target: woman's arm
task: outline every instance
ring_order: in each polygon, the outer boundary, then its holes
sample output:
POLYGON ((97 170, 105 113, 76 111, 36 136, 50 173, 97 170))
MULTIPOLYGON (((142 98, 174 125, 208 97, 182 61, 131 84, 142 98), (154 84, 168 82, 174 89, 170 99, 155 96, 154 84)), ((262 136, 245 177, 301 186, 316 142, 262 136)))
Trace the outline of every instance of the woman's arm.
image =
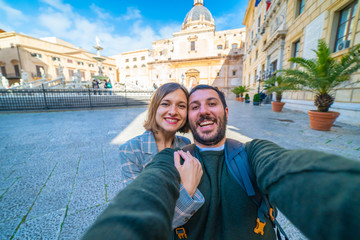
POLYGON ((142 160, 135 152, 136 146, 134 146, 134 142, 130 141, 120 146, 120 158, 121 178, 122 188, 124 188, 132 182, 143 170, 142 160))

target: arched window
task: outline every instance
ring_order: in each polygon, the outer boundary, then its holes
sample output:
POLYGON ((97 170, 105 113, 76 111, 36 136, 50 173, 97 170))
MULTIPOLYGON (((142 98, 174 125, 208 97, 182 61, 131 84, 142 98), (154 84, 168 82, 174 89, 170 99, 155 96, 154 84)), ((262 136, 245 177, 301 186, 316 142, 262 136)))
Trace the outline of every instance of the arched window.
POLYGON ((237 43, 233 43, 235 44, 232 44, 232 49, 237 49, 238 48, 238 44, 237 43))
POLYGON ((144 68, 146 67, 144 63, 141 67, 144 68))
POLYGON ((127 65, 125 69, 130 69, 129 65, 128 67, 127 65))
POLYGON ((137 68, 137 65, 134 65, 133 67, 134 69, 137 68))
POLYGON ((224 49, 223 48, 223 46, 221 45, 217 45, 217 49, 220 50, 224 49))

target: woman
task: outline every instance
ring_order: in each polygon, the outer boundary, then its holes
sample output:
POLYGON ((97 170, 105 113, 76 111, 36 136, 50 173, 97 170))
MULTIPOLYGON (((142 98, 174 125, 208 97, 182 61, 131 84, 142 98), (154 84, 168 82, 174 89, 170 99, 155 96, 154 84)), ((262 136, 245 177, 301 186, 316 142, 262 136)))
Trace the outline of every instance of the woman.
MULTIPOLYGON (((178 131, 185 134, 189 129, 187 118, 188 92, 183 86, 176 83, 167 83, 158 88, 154 93, 149 106, 148 111, 147 119, 144 124, 146 131, 142 134, 128 141, 120 146, 120 156, 123 187, 131 183, 142 171, 146 165, 150 163, 156 154, 166 148, 181 148, 186 145, 190 144, 190 140, 184 137, 174 135, 178 131)), ((190 162, 191 167, 181 169, 177 167, 181 177, 180 194, 179 198, 176 204, 175 213, 173 221, 173 229, 186 223, 193 214, 203 205, 204 199, 197 187, 200 181, 202 174, 201 165, 197 159, 190 156, 185 160, 190 162)))

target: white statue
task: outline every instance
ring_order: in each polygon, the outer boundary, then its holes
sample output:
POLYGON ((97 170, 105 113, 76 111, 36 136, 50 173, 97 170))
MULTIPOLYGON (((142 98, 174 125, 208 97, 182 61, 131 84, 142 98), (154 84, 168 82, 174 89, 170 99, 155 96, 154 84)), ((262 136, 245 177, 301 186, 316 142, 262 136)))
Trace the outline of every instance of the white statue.
POLYGON ((63 67, 59 64, 58 70, 59 72, 59 77, 61 78, 60 83, 62 85, 66 84, 65 83, 65 77, 63 73, 63 67))
POLYGON ((28 73, 23 69, 21 69, 21 74, 20 85, 22 86, 27 85, 29 80, 28 73))
POLYGON ((96 42, 97 46, 101 47, 99 46, 101 46, 100 38, 99 40, 98 36, 96 36, 96 42))
POLYGON ((73 81, 75 84, 75 88, 79 88, 80 86, 81 77, 81 73, 79 69, 77 69, 73 76, 73 81))
POLYGON ((46 81, 46 78, 44 69, 42 67, 40 68, 41 78, 42 80, 46 81))
POLYGON ((9 83, 8 79, 4 76, 3 77, 2 75, 1 80, 3 87, 7 89, 8 87, 9 89, 9 83))

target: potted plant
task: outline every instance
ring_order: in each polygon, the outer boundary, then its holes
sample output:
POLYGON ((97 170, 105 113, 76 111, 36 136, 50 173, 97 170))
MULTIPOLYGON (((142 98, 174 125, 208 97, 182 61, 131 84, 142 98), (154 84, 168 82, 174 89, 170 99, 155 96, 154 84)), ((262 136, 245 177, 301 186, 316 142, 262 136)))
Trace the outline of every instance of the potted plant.
POLYGON ((258 93, 254 95, 253 98, 253 105, 260 105, 260 93, 259 95, 258 93))
POLYGON ((232 90, 232 91, 236 96, 236 100, 239 101, 240 99, 239 98, 240 96, 240 92, 239 87, 237 87, 232 90))
POLYGON ((245 86, 239 86, 238 89, 240 95, 239 100, 240 102, 244 102, 244 99, 243 94, 246 92, 248 92, 248 88, 245 86))
POLYGON ((349 76, 360 68, 360 45, 352 48, 347 54, 343 55, 340 61, 334 59, 331 55, 331 51, 325 42, 326 41, 320 39, 318 43, 318 48, 314 51, 317 57, 314 59, 307 59, 298 57, 290 58, 289 61, 298 65, 301 68, 293 69, 287 69, 281 70, 287 79, 295 84, 305 90, 309 90, 315 93, 314 103, 317 109, 308 111, 310 121, 310 125, 312 129, 324 131, 329 131, 334 122, 339 115, 339 112, 329 111, 329 107, 334 103, 334 90, 340 87, 343 87, 343 83, 349 80, 349 76))
POLYGON ((276 101, 272 101, 272 110, 275 112, 281 112, 283 107, 285 104, 285 102, 281 102, 282 98, 283 91, 296 89, 293 83, 288 81, 280 75, 276 76, 276 75, 264 81, 264 88, 267 92, 271 93, 275 92, 276 94, 276 101))
POLYGON ((246 94, 245 97, 245 103, 250 103, 250 101, 249 98, 250 100, 249 94, 246 94))

